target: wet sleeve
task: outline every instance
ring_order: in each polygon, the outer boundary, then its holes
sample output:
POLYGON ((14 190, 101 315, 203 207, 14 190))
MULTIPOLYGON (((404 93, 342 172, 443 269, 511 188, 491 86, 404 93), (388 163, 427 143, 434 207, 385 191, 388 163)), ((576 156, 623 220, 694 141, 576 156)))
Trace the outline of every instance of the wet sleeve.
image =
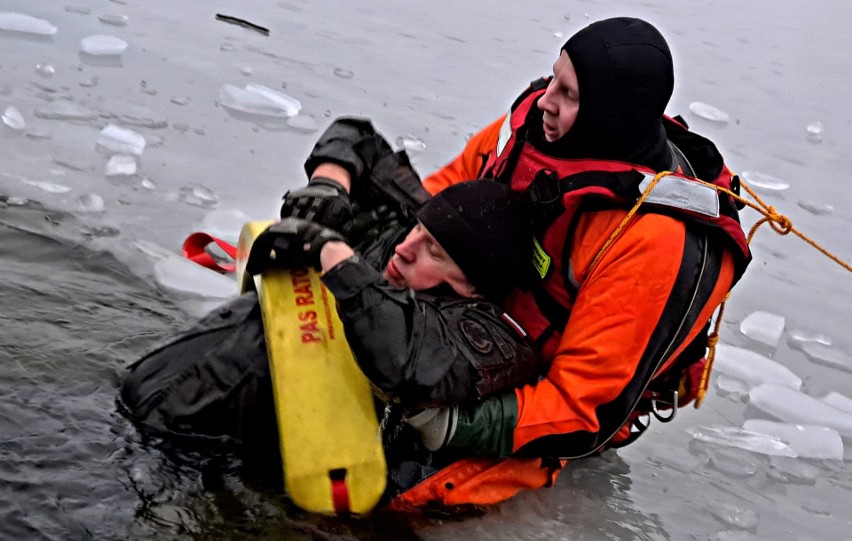
POLYGON ((505 114, 477 133, 470 139, 461 153, 452 161, 442 168, 436 171, 424 179, 423 184, 427 191, 434 194, 451 185, 480 177, 481 172, 491 153, 496 147, 500 130, 505 118, 505 114))
POLYGON ((508 325, 497 320, 497 309, 486 303, 452 302, 446 305, 440 300, 425 299, 410 290, 391 288, 379 273, 354 257, 338 265, 322 278, 335 297, 348 341, 359 366, 371 382, 384 392, 394 396, 409 407, 434 407, 454 405, 491 394, 499 389, 512 388, 530 380, 537 372, 537 361, 531 345, 508 325))

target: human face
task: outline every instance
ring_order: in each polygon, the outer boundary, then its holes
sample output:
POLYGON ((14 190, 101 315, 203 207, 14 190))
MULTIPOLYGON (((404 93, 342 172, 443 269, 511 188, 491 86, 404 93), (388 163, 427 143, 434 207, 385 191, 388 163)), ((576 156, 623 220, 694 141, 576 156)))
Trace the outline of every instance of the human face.
POLYGON ((408 287, 415 291, 429 289, 445 282, 457 293, 465 297, 474 297, 473 286, 467 280, 463 272, 437 241, 419 221, 418 223, 400 244, 395 247, 394 254, 388 263, 383 275, 388 282, 395 287, 408 287))
POLYGON ((563 50, 553 67, 553 77, 545 92, 538 101, 538 108, 543 111, 543 123, 545 139, 549 142, 554 142, 568 133, 575 123, 579 109, 579 89, 576 71, 567 53, 563 50))

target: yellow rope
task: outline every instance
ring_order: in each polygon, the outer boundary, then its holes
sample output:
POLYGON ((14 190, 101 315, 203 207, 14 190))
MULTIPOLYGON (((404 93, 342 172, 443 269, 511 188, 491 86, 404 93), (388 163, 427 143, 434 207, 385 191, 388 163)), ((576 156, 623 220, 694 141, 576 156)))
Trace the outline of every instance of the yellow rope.
MULTIPOLYGON (((777 212, 775 207, 764 202, 742 179, 740 184, 757 203, 753 203, 728 189, 696 178, 696 181, 726 194, 763 215, 751 228, 747 236, 747 243, 750 244, 756 232, 761 225, 768 222, 773 230, 781 235, 786 235, 792 232, 830 259, 852 273, 852 266, 830 252, 793 226, 791 221, 788 217, 777 212)), ((715 357, 716 347, 719 341, 719 332, 725 305, 730 295, 729 291, 719 308, 713 330, 708 336, 707 346, 709 349, 694 406, 697 410, 702 403, 709 386, 709 377, 715 357)), ((590 274, 602 256, 620 234, 656 185, 662 178, 673 173, 669 171, 664 171, 657 174, 628 213, 622 220, 595 256, 588 268, 586 275, 590 274)))

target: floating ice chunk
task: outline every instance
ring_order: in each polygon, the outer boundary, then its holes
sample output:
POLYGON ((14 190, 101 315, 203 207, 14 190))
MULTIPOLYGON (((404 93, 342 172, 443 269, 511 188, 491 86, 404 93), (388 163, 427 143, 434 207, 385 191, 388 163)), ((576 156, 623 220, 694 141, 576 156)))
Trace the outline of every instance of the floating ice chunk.
POLYGON ((354 76, 354 71, 348 69, 342 68, 334 68, 333 74, 338 77, 344 79, 352 79, 354 76))
POLYGON ((174 97, 170 98, 170 102, 175 104, 178 105, 183 106, 188 104, 190 100, 189 97, 183 96, 179 96, 181 97, 174 97))
POLYGON ((246 76, 250 76, 253 74, 253 70, 250 66, 246 66, 242 68, 241 67, 240 73, 246 76))
POLYGON ((70 153, 61 153, 51 157, 53 162, 64 167, 77 171, 83 171, 90 168, 90 164, 86 161, 79 158, 75 155, 70 153))
POLYGON ((225 42, 220 45, 220 50, 226 52, 233 52, 237 51, 237 47, 231 43, 225 42))
POLYGON ((94 120, 98 117, 95 112, 78 104, 64 100, 60 100, 41 107, 34 108, 33 115, 39 118, 54 120, 70 120, 89 121, 94 120))
POLYGON ((706 450, 705 453, 708 458, 708 465, 714 469, 730 477, 739 478, 751 477, 763 468, 763 462, 750 452, 742 449, 718 447, 706 450))
POLYGON ((822 140, 822 136, 824 129, 823 123, 819 121, 816 121, 809 124, 806 128, 808 134, 807 136, 807 140, 812 143, 820 143, 822 140))
POLYGON ((799 207, 813 214, 818 216, 829 215, 834 212, 834 208, 832 205, 819 203, 812 201, 800 201, 796 203, 799 207))
POLYGON ((232 243, 236 243, 238 239, 243 226, 247 222, 251 220, 249 216, 241 210, 235 209, 222 209, 212 211, 203 217, 200 227, 201 230, 232 243))
POLYGON ((10 31, 40 35, 54 35, 57 31, 57 27, 45 20, 15 12, 0 12, 0 30, 10 31))
POLYGON ((723 123, 727 123, 729 120, 729 114, 713 106, 703 102, 697 101, 689 103, 689 109, 696 115, 702 118, 716 122, 723 123))
POLYGON ((113 119, 122 124, 146 127, 149 128, 164 128, 168 126, 168 122, 164 116, 149 108, 126 101, 122 99, 110 98, 103 103, 100 115, 104 118, 113 119))
POLYGON ((87 87, 89 88, 97 86, 98 82, 98 78, 97 76, 93 76, 78 82, 79 86, 83 87, 87 87))
POLYGON ((24 180, 23 182, 27 184, 38 188, 46 192, 51 193, 60 194, 69 192, 72 188, 64 185, 48 181, 40 181, 24 180))
POLYGON ((179 199, 190 205, 207 208, 215 206, 218 202, 218 197, 213 191, 206 187, 198 184, 190 184, 180 188, 179 199))
POLYGON ((99 19, 101 23, 113 26, 122 27, 126 26, 128 24, 129 18, 123 15, 118 15, 107 14, 99 16, 99 19))
POLYGON ((154 272, 156 280, 161 287, 170 292, 179 294, 203 297, 225 298, 237 294, 237 286, 235 281, 186 259, 173 254, 156 262, 154 266, 154 272))
POLYGON ((731 501, 716 500, 710 503, 707 509, 714 518, 729 527, 736 528, 740 530, 752 530, 756 529, 759 520, 759 516, 757 512, 751 509, 739 506, 731 501))
POLYGON ((785 443, 776 437, 763 433, 753 432, 733 427, 693 427, 686 430, 696 440, 742 449, 756 453, 774 456, 796 457, 797 453, 785 443))
POLYGON ((740 331, 749 338, 767 345, 773 348, 777 346, 785 327, 785 318, 765 311, 756 311, 745 318, 740 326, 740 331))
POLYGON ((87 213, 96 213, 104 211, 105 205, 103 198, 99 195, 95 193, 87 193, 77 197, 76 202, 80 211, 87 213))
POLYGON ((146 145, 146 139, 140 134, 128 129, 122 128, 114 124, 109 124, 102 129, 97 138, 97 146, 111 153, 120 154, 129 154, 137 156, 141 156, 146 145))
POLYGON ((94 56, 114 56, 121 55, 126 49, 128 45, 124 40, 114 36, 103 34, 96 34, 82 38, 80 42, 80 48, 81 52, 94 56))
POLYGON ((9 106, 4 111, 1 118, 3 123, 10 128, 17 131, 25 130, 26 126, 26 123, 20 111, 14 106, 9 106))
POLYGON ((773 383, 786 386, 797 390, 801 388, 802 380, 791 371, 782 365, 764 356, 746 349, 719 343, 716 347, 716 356, 714 362, 714 369, 721 373, 741 380, 753 387, 765 383, 773 383))
POLYGON ((843 437, 852 438, 852 414, 845 413, 815 398, 785 386, 769 383, 757 386, 750 391, 750 404, 764 412, 788 423, 806 424, 823 426, 835 429, 843 437))
POLYGON ((847 372, 852 372, 852 356, 842 350, 814 342, 803 343, 801 349, 812 363, 847 372))
POLYGON ((298 114, 302 107, 299 101, 285 94, 272 89, 263 85, 251 83, 245 86, 246 90, 260 95, 279 105, 281 109, 285 112, 287 116, 294 116, 298 114))
POLYGON ((426 145, 423 140, 412 135, 404 135, 406 136, 401 136, 396 139, 396 143, 398 147, 403 148, 409 151, 415 151, 419 152, 426 149, 426 145))
POLYGON ((36 73, 42 77, 48 79, 52 78, 55 74, 55 68, 53 65, 45 63, 41 63, 36 66, 36 73))
POLYGON ((291 116, 290 110, 282 105, 282 100, 272 99, 267 95, 232 85, 224 85, 219 92, 219 102, 224 107, 231 110, 250 114, 276 118, 285 118, 291 116))
POLYGON ((726 396, 742 402, 747 402, 749 392, 750 388, 746 383, 739 379, 721 374, 716 378, 716 388, 719 392, 721 396, 726 396))
POLYGON ((66 5, 64 9, 69 13, 73 13, 87 15, 91 13, 91 9, 87 7, 74 5, 66 5))
POLYGON ((110 157, 105 167, 105 175, 108 177, 131 176, 136 174, 137 170, 137 164, 136 157, 132 155, 116 154, 110 157))
POLYGON ((835 408, 850 414, 852 414, 852 399, 849 398, 839 393, 832 391, 825 396, 821 400, 825 403, 835 408))
POLYGON ((803 344, 812 342, 822 344, 828 346, 832 346, 832 339, 826 335, 815 331, 811 331, 804 329, 797 328, 788 331, 788 344, 791 348, 801 350, 803 344))
POLYGON ((302 133, 312 133, 318 130, 318 126, 316 121, 312 115, 299 115, 287 119, 286 125, 291 128, 302 133))
POLYGON ((810 486, 815 485, 817 480, 822 474, 820 469, 802 461, 784 457, 770 457, 770 466, 767 472, 768 477, 772 478, 787 484, 806 485, 810 486))
POLYGON ((844 449, 843 442, 838 432, 831 428, 823 426, 794 424, 760 419, 749 419, 744 422, 743 429, 750 432, 765 434, 776 438, 784 442, 797 453, 799 458, 842 460, 844 449))
POLYGON ((773 176, 763 173, 755 171, 743 171, 740 175, 750 186, 775 191, 780 191, 788 189, 790 185, 788 182, 773 176))

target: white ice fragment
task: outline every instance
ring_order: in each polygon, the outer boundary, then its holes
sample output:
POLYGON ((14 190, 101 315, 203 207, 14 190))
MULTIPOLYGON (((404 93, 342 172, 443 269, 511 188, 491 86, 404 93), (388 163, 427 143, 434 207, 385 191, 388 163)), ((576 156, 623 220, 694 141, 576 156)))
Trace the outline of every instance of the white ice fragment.
POLYGON ((822 474, 820 469, 803 461, 782 457, 770 457, 770 466, 766 473, 768 477, 787 484, 806 485, 811 486, 815 485, 817 480, 822 474))
POLYGON ((718 372, 741 380, 753 387, 765 383, 773 383, 785 386, 797 390, 801 388, 802 380, 791 371, 782 365, 764 356, 746 349, 726 344, 717 344, 716 349, 716 354, 713 367, 718 372))
POLYGON ((203 217, 199 230, 204 231, 214 236, 235 244, 238 239, 243 226, 247 222, 251 220, 249 216, 241 210, 235 209, 221 209, 212 211, 203 217))
POLYGON ((759 419, 747 419, 743 425, 743 430, 751 432, 765 434, 776 438, 784 442, 798 454, 799 458, 812 459, 821 459, 842 460, 844 451, 843 442, 838 432, 834 429, 823 426, 788 423, 759 419))
POLYGON ((162 288, 173 293, 208 298, 212 297, 219 298, 227 298, 237 293, 237 286, 235 281, 216 272, 203 267, 194 262, 176 255, 171 255, 156 262, 154 266, 155 279, 162 288))
POLYGON ((219 95, 219 101, 222 106, 231 110, 256 115, 277 118, 285 118, 290 116, 290 110, 282 105, 282 100, 274 99, 270 98, 266 93, 261 93, 232 85, 225 84, 220 90, 219 95))
POLYGON ((120 154, 129 154, 137 156, 141 156, 146 146, 146 139, 140 134, 128 129, 122 128, 114 124, 109 124, 102 129, 97 138, 97 146, 111 153, 120 154))
POLYGON ((822 333, 799 328, 788 330, 788 344, 791 348, 801 350, 801 344, 813 342, 828 346, 832 346, 832 339, 828 336, 822 333))
POLYGON ((95 213, 102 212, 105 207, 104 199, 99 195, 95 193, 84 193, 75 200, 80 211, 87 213, 95 213))
POLYGON ((554 33, 554 37, 558 39, 562 39, 564 37, 564 33, 561 31, 555 31, 554 33))
POLYGON ((824 127, 823 123, 819 121, 816 121, 809 124, 806 129, 809 134, 817 135, 821 135, 824 131, 824 127))
POLYGON ((689 109, 696 115, 702 118, 716 122, 723 123, 727 123, 729 120, 729 114, 713 106, 703 102, 697 101, 689 103, 689 109))
POLYGON ((763 311, 757 311, 752 313, 743 320, 740 326, 740 331, 745 335, 753 340, 767 345, 773 348, 777 346, 785 327, 785 317, 763 311))
POLYGON ((226 52, 233 52, 237 51, 237 47, 231 43, 225 42, 220 45, 220 50, 226 52))
POLYGON ((843 437, 852 438, 852 414, 847 414, 815 398, 785 386, 769 383, 757 386, 750 391, 750 404, 764 412, 778 419, 789 423, 804 424, 823 426, 835 429, 843 437))
POLYGON ((834 212, 834 207, 829 204, 825 204, 812 201, 806 201, 798 201, 797 204, 799 207, 815 215, 820 216, 829 215, 834 212))
POLYGON ((48 181, 40 181, 24 180, 23 182, 27 184, 38 188, 46 192, 51 193, 60 194, 69 192, 72 188, 64 185, 48 181))
POLYGON ((150 190, 155 190, 156 188, 156 184, 152 181, 146 177, 142 177, 140 184, 143 188, 150 190))
POLYGON ((52 78, 55 74, 55 68, 53 65, 45 63, 41 63, 36 65, 36 73, 42 77, 48 79, 52 78))
POLYGON ((338 77, 344 79, 352 79, 354 76, 354 71, 348 69, 342 68, 334 68, 333 74, 338 77))
POLYGON ((748 398, 749 387, 746 383, 739 379, 721 374, 716 378, 716 388, 721 396, 726 396, 741 402, 746 402, 748 398))
POLYGON ((247 66, 242 68, 241 67, 240 73, 244 75, 249 76, 253 74, 253 70, 251 67, 247 66))
POLYGON ((773 436, 762 433, 748 431, 734 427, 692 427, 686 430, 696 440, 742 449, 755 453, 773 456, 796 457, 797 453, 781 440, 773 436))
POLYGON ((821 399, 823 402, 835 408, 847 413, 852 414, 852 399, 849 398, 842 394, 832 391, 821 399))
POLYGON ((403 148, 409 151, 416 151, 418 152, 423 151, 427 148, 425 142, 421 139, 412 135, 404 135, 406 136, 401 136, 396 139, 396 143, 398 147, 403 148))
POLYGON ((96 34, 82 38, 80 42, 80 50, 84 53, 95 56, 114 56, 121 55, 126 49, 128 45, 124 40, 114 36, 103 34, 96 34))
POLYGON ((312 133, 318 130, 318 126, 316 121, 312 115, 298 115, 287 119, 286 125, 291 128, 302 133, 312 133))
POLYGON ((98 76, 94 76, 83 80, 78 83, 80 87, 93 87, 97 86, 98 80, 98 76))
POLYGON ((15 12, 0 12, 0 30, 26 33, 40 35, 54 35, 57 31, 57 27, 45 20, 33 17, 28 15, 15 12))
POLYGON ((185 96, 178 96, 170 98, 170 102, 175 104, 178 105, 183 106, 188 104, 190 100, 189 97, 185 96))
POLYGON ((136 157, 132 155, 120 154, 116 154, 110 157, 105 167, 105 174, 107 177, 130 176, 135 175, 137 171, 137 164, 136 157))
POLYGON ((190 205, 206 208, 215 206, 218 202, 218 196, 211 190, 203 185, 195 184, 190 184, 180 188, 179 199, 190 205))
POLYGON ((812 363, 847 372, 852 372, 852 356, 844 351, 830 346, 814 342, 810 342, 802 344, 801 349, 812 363))
POLYGON ((755 187, 773 191, 780 191, 788 189, 790 185, 788 182, 773 176, 763 173, 755 171, 743 171, 740 175, 749 185, 755 187))
POLYGON ((33 110, 33 116, 40 118, 54 120, 70 120, 89 121, 97 118, 97 114, 93 111, 83 106, 64 100, 60 100, 49 104, 42 107, 38 107, 33 110))
POLYGON ((20 111, 15 106, 9 106, 4 111, 2 115, 2 122, 11 129, 20 131, 26 129, 26 123, 20 111))
POLYGON ((118 15, 107 14, 99 16, 100 22, 104 24, 120 27, 124 27, 128 24, 129 18, 123 15, 118 15))
POLYGON ((287 116, 295 116, 301 109, 301 103, 297 100, 285 94, 272 89, 263 85, 251 83, 245 86, 246 90, 256 93, 266 98, 280 106, 287 116))

